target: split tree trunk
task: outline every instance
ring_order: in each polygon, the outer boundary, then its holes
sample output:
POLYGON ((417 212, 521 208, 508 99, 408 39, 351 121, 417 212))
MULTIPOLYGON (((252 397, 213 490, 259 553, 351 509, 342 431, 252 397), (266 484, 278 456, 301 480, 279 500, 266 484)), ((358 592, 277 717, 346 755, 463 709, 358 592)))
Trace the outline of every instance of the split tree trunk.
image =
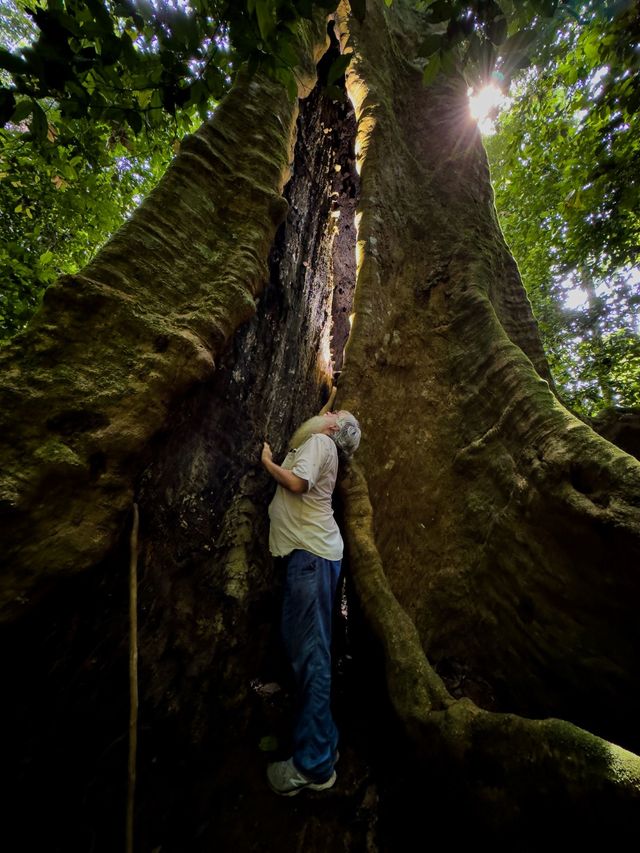
MULTIPOLYGON (((357 217, 355 321, 339 386, 339 406, 356 412, 365 433, 357 464, 343 480, 344 522, 357 603, 382 652, 389 698, 431 791, 442 781, 478 824, 518 839, 519 828, 563 817, 568 828, 594 814, 608 832, 638 815, 639 759, 599 737, 637 749, 638 624, 634 616, 639 543, 640 465, 573 418, 556 400, 528 301, 497 225, 486 160, 477 131, 468 121, 463 82, 444 79, 425 91, 415 53, 421 22, 398 0, 390 8, 374 0, 360 26, 343 3, 336 18, 340 40, 354 55, 346 80, 358 122, 356 149, 362 184, 357 217)), ((4 372, 2 509, 6 523, 2 606, 22 640, 42 631, 16 670, 26 670, 50 638, 76 661, 50 688, 63 707, 75 681, 74 666, 96 670, 114 690, 117 676, 101 656, 118 653, 119 548, 126 512, 135 493, 140 501, 143 573, 140 593, 143 763, 139 789, 159 787, 152 766, 171 732, 181 746, 206 744, 218 764, 216 821, 208 837, 251 849, 265 814, 248 819, 240 791, 257 792, 259 760, 241 740, 256 737, 268 710, 249 685, 269 654, 278 580, 265 554, 268 481, 256 463, 265 433, 280 452, 295 422, 311 413, 331 375, 325 358, 332 306, 345 314, 333 291, 348 288, 348 216, 334 238, 331 209, 349 211, 355 179, 334 183, 349 162, 324 142, 346 116, 317 95, 301 120, 288 218, 271 255, 271 280, 263 294, 269 250, 286 206, 280 196, 291 161, 296 112, 277 84, 241 78, 212 121, 190 139, 154 194, 84 273, 53 287, 32 326, 1 354, 4 372), (111 641, 90 651, 101 633, 111 641)), ((339 810, 333 799, 318 824, 316 800, 298 812, 276 843, 321 850, 378 843, 393 850, 393 817, 384 832, 345 830, 337 811, 375 812, 373 793, 354 786, 339 810)), ((90 713, 100 694, 89 687, 77 704, 90 713)), ((323 33, 306 41, 309 56, 325 48, 323 33)), ((157 800, 143 813, 167 826, 157 800)), ((193 765, 185 765, 180 784, 195 786, 193 765)), ((205 815, 213 806, 196 798, 190 814, 205 815)), ((144 836, 168 843, 156 826, 144 836)))

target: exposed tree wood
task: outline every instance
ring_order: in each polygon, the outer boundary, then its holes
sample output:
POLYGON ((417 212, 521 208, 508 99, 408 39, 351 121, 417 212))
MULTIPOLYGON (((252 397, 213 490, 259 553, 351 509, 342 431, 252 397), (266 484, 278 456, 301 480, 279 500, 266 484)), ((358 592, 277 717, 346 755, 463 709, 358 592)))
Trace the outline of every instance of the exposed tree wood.
POLYGON ((218 733, 224 742, 228 725, 236 726, 250 708, 250 681, 258 675, 262 647, 278 622, 274 596, 280 581, 268 556, 266 507, 273 487, 258 465, 262 441, 267 438, 281 459, 287 442, 299 422, 317 411, 322 390, 330 381, 329 340, 334 289, 332 255, 336 237, 332 213, 336 156, 342 145, 324 132, 343 120, 347 106, 333 105, 317 91, 302 105, 294 161, 295 175, 284 190, 290 211, 277 236, 270 259, 271 277, 260 299, 256 315, 240 329, 219 361, 217 375, 181 400, 171 418, 171 427, 158 440, 141 479, 140 504, 147 522, 141 603, 149 615, 140 633, 144 659, 152 663, 154 677, 147 685, 147 698, 160 710, 171 694, 170 706, 176 714, 184 711, 181 696, 190 696, 190 737, 196 740, 218 733))

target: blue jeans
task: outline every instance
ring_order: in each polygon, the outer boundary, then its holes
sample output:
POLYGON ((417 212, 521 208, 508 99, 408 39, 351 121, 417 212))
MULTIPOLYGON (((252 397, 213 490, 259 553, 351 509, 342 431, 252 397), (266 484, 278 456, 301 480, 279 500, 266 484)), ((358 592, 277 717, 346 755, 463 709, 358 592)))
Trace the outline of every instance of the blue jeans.
POLYGON ((341 561, 331 561, 302 550, 294 550, 286 559, 286 575, 282 616, 282 632, 285 648, 294 671, 297 690, 297 703, 293 739, 293 760, 297 769, 314 782, 325 782, 332 774, 338 739, 338 732, 331 713, 331 635, 333 603, 340 572, 341 561))

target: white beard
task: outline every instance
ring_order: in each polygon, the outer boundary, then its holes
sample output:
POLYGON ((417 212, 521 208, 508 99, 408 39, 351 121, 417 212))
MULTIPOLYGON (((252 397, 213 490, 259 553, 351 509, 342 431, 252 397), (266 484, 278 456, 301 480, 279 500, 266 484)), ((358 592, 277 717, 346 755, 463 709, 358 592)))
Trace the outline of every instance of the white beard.
POLYGON ((326 419, 322 416, 314 416, 306 421, 296 430, 289 443, 289 449, 298 449, 312 434, 316 434, 322 431, 326 424, 326 419))

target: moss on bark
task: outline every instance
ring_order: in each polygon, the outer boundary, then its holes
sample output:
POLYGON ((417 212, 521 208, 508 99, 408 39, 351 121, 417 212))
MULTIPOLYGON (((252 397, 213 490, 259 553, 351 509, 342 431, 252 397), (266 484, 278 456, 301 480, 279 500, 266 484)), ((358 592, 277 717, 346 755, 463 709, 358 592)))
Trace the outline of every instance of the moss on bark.
POLYGON ((636 731, 639 627, 633 604, 638 595, 640 472, 638 462, 602 439, 562 407, 553 392, 529 303, 497 225, 486 158, 478 131, 468 118, 465 82, 454 77, 424 88, 413 47, 423 34, 423 19, 400 1, 389 8, 372 1, 362 24, 349 18, 346 4, 339 8, 341 41, 354 54, 347 73, 347 88, 356 108, 361 192, 358 214, 358 267, 354 323, 337 403, 360 416, 365 433, 359 456, 371 495, 375 541, 392 590, 414 623, 426 652, 438 670, 464 674, 469 695, 488 709, 567 718, 606 737, 638 746, 636 731))
POLYGON ((372 508, 363 472, 355 462, 341 477, 340 490, 343 504, 349 566, 355 590, 371 632, 381 648, 390 700, 410 742, 414 745, 425 773, 440 774, 472 805, 484 827, 489 827, 499 838, 516 829, 520 837, 529 828, 545 834, 550 829, 573 827, 577 834, 597 831, 598 837, 631 832, 640 810, 640 757, 561 719, 530 720, 516 715, 485 711, 466 698, 454 699, 426 657, 416 629, 390 589, 375 543, 372 508))
MULTIPOLYGON (((171 404, 195 384, 212 377, 220 353, 234 330, 255 313, 255 300, 268 277, 267 260, 276 229, 286 215, 287 205, 281 194, 290 171, 297 108, 280 84, 241 72, 229 95, 196 133, 183 141, 179 154, 155 190, 81 274, 60 280, 46 291, 43 306, 26 331, 0 351, 3 380, 0 404, 2 459, 0 498, 3 544, 0 596, 0 619, 18 616, 31 596, 62 575, 82 571, 101 560, 118 539, 150 439, 166 424, 171 404)), ((306 97, 315 82, 315 63, 327 44, 324 21, 300 26, 299 94, 306 97)))

